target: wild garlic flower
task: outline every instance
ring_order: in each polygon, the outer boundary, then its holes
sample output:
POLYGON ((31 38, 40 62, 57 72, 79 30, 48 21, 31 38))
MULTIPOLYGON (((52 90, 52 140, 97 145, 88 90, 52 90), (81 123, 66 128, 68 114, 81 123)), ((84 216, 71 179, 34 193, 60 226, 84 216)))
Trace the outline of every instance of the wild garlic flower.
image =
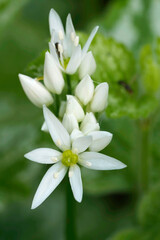
MULTIPOLYGON (((95 35, 98 30, 98 26, 95 27, 92 31, 82 50, 79 41, 79 36, 77 36, 72 22, 71 16, 70 13, 67 17, 66 22, 66 33, 64 30, 62 22, 59 16, 55 10, 53 9, 52 8, 49 14, 49 25, 51 37, 51 40, 49 44, 50 51, 55 60, 56 64, 58 65, 60 69, 68 74, 73 74, 76 72, 82 61, 86 55, 90 45, 95 35)), ((89 56, 86 61, 90 61, 90 57, 92 56, 89 56)), ((84 75, 82 67, 81 68, 82 75, 84 75)), ((93 68, 91 71, 89 67, 89 71, 93 72, 93 68)), ((85 71, 86 73, 86 68, 85 71)))
MULTIPOLYGON (((75 140, 71 141, 71 138, 67 131, 62 124, 47 107, 44 106, 44 117, 49 130, 49 132, 54 142, 60 151, 48 148, 42 148, 36 149, 26 154, 25 157, 30 160, 40 163, 47 164, 54 164, 48 170, 44 176, 37 190, 32 203, 32 209, 37 207, 50 195, 61 182, 68 171, 69 180, 74 197, 78 202, 82 202, 83 189, 82 184, 81 173, 79 165, 90 169, 99 170, 110 170, 121 169, 126 167, 126 165, 119 161, 111 157, 96 152, 92 152, 86 151, 90 146, 92 142, 92 136, 86 136, 80 137, 75 140)), ((97 137, 97 144, 103 145, 103 141, 99 142, 97 137)))
POLYGON ((51 105, 53 103, 53 99, 51 94, 50 93, 45 87, 42 83, 39 82, 36 78, 34 79, 25 75, 21 74, 18 75, 23 89, 30 101, 35 105, 40 108, 45 104, 47 106, 51 105))

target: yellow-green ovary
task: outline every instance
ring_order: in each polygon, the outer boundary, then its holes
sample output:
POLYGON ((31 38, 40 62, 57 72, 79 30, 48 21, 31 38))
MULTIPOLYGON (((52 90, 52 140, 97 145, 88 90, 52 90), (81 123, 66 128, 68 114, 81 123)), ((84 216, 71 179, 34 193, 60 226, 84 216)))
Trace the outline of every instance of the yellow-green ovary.
POLYGON ((69 166, 68 167, 73 165, 77 163, 78 161, 78 155, 73 153, 71 150, 67 150, 63 152, 62 157, 62 162, 65 166, 69 166))

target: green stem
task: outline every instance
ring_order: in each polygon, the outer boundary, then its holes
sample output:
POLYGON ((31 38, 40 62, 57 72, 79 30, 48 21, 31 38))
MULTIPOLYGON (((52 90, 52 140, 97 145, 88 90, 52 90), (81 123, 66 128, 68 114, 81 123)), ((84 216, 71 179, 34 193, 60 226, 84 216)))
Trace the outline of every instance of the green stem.
POLYGON ((76 232, 76 225, 75 218, 76 220, 75 211, 75 200, 74 200, 70 185, 69 181, 68 180, 67 178, 66 195, 66 240, 75 240, 77 239, 76 232))
POLYGON ((72 95, 70 94, 72 94, 72 89, 71 82, 70 75, 66 74, 66 78, 68 89, 68 94, 72 95))
POLYGON ((56 116, 58 117, 59 116, 59 112, 60 104, 59 95, 55 94, 55 98, 56 102, 55 100, 56 104, 56 116))
POLYGON ((139 127, 140 135, 140 151, 139 168, 139 188, 140 194, 142 194, 146 192, 148 190, 149 186, 149 179, 150 161, 150 133, 150 122, 149 120, 147 121, 144 120, 138 123, 139 127))

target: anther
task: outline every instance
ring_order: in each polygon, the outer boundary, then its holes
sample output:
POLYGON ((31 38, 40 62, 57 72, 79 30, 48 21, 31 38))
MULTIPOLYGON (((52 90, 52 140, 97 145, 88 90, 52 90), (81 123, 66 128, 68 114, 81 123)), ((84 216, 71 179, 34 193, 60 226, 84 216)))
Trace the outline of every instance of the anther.
POLYGON ((63 53, 63 47, 59 42, 58 47, 58 49, 59 53, 63 53))
POLYGON ((62 31, 60 30, 58 33, 59 39, 62 40, 64 39, 64 35, 62 31))
POLYGON ((57 142, 58 147, 59 146, 61 146, 61 141, 59 139, 57 142))
POLYGON ((75 40, 74 41, 74 45, 77 46, 78 46, 79 42, 79 36, 76 36, 75 40))
POLYGON ((73 171, 69 171, 69 177, 70 179, 73 175, 73 171))
POLYGON ((74 42, 76 35, 75 37, 75 32, 71 32, 71 35, 70 36, 72 41, 74 42))
POLYGON ((58 160, 58 158, 56 157, 51 157, 51 159, 53 162, 57 162, 58 160))
POLYGON ((91 162, 86 161, 86 166, 90 167, 92 164, 91 162))
POLYGON ((53 174, 53 176, 55 179, 58 178, 59 173, 57 172, 53 174))

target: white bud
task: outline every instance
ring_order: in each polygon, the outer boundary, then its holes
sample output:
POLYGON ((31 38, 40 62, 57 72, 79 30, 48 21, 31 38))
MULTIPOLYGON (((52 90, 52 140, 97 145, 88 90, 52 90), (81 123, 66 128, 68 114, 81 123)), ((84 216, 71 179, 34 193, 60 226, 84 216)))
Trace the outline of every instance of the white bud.
POLYGON ((97 121, 93 113, 91 111, 90 113, 86 113, 86 114, 81 124, 81 128, 82 128, 87 124, 96 124, 97 122, 97 121))
POLYGON ((52 92, 56 94, 61 94, 62 91, 64 86, 64 80, 61 72, 56 64, 56 63, 52 56, 49 52, 46 52, 45 56, 44 71, 44 82, 47 88, 52 92))
POLYGON ((76 117, 72 114, 64 114, 63 120, 62 123, 63 125, 67 130, 69 134, 74 130, 72 129, 79 129, 78 123, 76 117))
POLYGON ((69 114, 73 114, 76 118, 78 122, 82 121, 84 117, 84 113, 83 109, 80 104, 75 97, 71 95, 67 95, 67 100, 66 113, 69 114))
POLYGON ((96 87, 94 95, 91 102, 90 107, 91 111, 96 112, 100 112, 104 110, 106 108, 108 100, 108 91, 109 87, 107 83, 102 83, 100 84, 96 87))
POLYGON ((87 53, 83 59, 80 65, 79 70, 79 75, 80 79, 84 77, 84 76, 88 74, 88 75, 92 75, 95 72, 96 68, 96 64, 95 60, 91 51, 87 53))
POLYGON ((66 101, 62 101, 60 105, 59 112, 59 117, 62 118, 63 118, 64 114, 66 110, 66 101))
POLYGON ((84 135, 80 130, 76 129, 74 129, 71 134, 71 136, 70 134, 71 140, 72 142, 78 138, 84 136, 84 135))
POLYGON ((58 33, 59 39, 62 40, 64 39, 64 35, 62 31, 60 30, 58 33))
POLYGON ((90 113, 87 113, 84 118, 84 119, 81 124, 80 129, 85 135, 93 131, 98 131, 100 128, 99 124, 98 124, 94 115, 91 111, 90 113))
POLYGON ((92 80, 89 75, 86 75, 80 82, 77 86, 75 92, 76 97, 78 97, 81 102, 85 105, 87 105, 91 100, 93 96, 94 90, 94 85, 92 80))
POLYGON ((53 99, 51 95, 47 89, 46 89, 42 83, 37 81, 37 80, 22 74, 18 74, 19 78, 24 91, 31 102, 38 107, 42 107, 44 105, 48 106, 53 103, 53 99))
POLYGON ((71 35, 70 36, 72 41, 74 42, 75 38, 76 37, 75 32, 71 32, 71 35))
POLYGON ((47 132, 48 133, 49 132, 46 122, 44 122, 41 128, 41 131, 47 132))
POLYGON ((75 47, 77 47, 79 43, 79 36, 76 36, 74 42, 75 47))

